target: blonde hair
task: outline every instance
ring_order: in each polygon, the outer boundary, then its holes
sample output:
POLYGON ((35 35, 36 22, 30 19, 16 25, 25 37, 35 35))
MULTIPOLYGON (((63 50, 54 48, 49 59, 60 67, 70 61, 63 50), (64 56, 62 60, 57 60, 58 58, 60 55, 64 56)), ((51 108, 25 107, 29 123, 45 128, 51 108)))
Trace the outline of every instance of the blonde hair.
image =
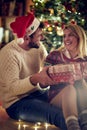
MULTIPOLYGON (((79 40, 78 49, 78 54, 79 52, 78 57, 83 58, 86 56, 87 56, 87 38, 85 30, 83 28, 76 24, 70 24, 65 26, 64 30, 67 29, 71 29, 76 35, 79 39, 78 42, 79 40)), ((63 46, 65 45, 61 46, 59 50, 60 50, 66 47, 63 46)))

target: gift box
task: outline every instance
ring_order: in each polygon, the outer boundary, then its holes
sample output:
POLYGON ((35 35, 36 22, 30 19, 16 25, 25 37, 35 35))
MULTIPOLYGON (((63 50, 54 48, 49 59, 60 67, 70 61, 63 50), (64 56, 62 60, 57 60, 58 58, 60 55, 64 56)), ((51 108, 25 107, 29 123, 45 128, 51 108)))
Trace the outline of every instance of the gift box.
POLYGON ((58 83, 61 82, 67 82, 72 83, 76 80, 80 80, 82 77, 81 64, 79 63, 71 63, 69 64, 60 64, 51 66, 48 71, 49 76, 56 82, 58 83))
POLYGON ((87 79, 87 62, 81 62, 81 69, 83 78, 87 79))

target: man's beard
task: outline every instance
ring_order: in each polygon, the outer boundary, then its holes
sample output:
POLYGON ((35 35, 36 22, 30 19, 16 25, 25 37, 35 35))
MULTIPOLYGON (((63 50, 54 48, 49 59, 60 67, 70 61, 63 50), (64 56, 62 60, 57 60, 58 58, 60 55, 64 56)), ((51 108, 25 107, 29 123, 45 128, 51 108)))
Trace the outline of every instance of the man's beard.
POLYGON ((37 48, 38 50, 39 47, 40 46, 33 42, 30 42, 28 45, 29 48, 37 48))

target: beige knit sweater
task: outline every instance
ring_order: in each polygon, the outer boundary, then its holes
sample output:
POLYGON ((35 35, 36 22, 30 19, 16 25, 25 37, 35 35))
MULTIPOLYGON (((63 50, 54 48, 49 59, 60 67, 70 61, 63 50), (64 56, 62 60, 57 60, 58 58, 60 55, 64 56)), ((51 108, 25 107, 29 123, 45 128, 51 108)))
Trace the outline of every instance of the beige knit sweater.
POLYGON ((30 83, 29 78, 31 75, 39 71, 41 68, 44 62, 44 60, 47 55, 47 54, 46 50, 42 44, 41 45, 39 49, 34 49, 36 48, 31 49, 28 51, 26 51, 19 47, 15 40, 11 41, 13 42, 8 43, 5 47, 0 50, 0 97, 3 103, 3 107, 6 108, 7 108, 12 104, 20 99, 33 91, 37 88, 38 90, 38 86, 34 86, 30 83))

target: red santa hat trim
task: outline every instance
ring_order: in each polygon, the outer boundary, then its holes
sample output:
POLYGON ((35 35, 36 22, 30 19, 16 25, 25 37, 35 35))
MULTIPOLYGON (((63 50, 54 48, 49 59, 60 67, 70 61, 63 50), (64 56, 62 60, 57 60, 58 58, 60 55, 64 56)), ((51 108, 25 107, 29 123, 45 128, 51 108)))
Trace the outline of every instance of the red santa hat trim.
POLYGON ((29 36, 33 33, 34 33, 39 26, 40 25, 40 21, 36 18, 35 17, 30 11, 27 16, 21 16, 16 18, 15 21, 10 24, 10 26, 14 34, 16 34, 18 38, 22 38, 26 32, 29 36))

